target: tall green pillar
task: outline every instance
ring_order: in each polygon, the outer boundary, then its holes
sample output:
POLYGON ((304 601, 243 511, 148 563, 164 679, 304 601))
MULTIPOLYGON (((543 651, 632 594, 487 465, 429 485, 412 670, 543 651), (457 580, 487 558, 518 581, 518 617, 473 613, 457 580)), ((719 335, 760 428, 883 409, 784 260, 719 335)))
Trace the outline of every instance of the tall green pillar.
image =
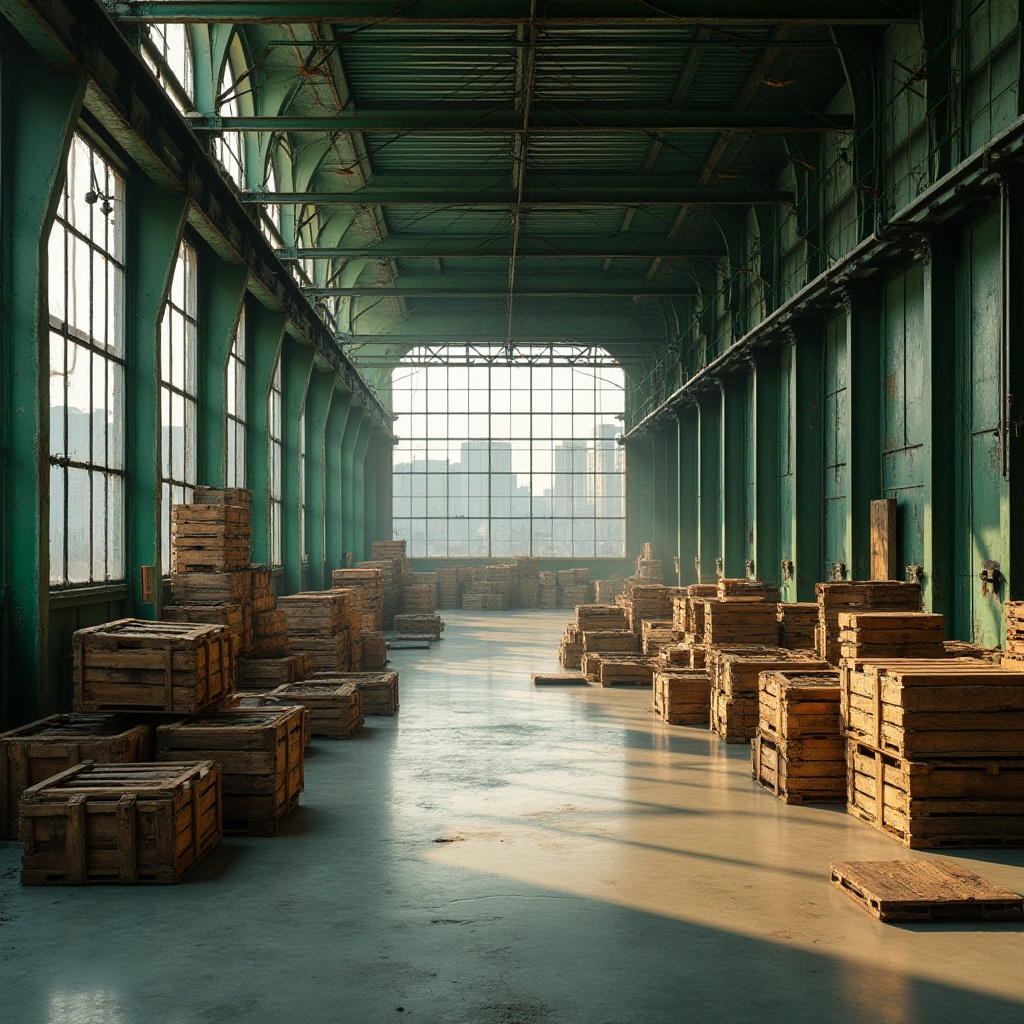
POLYGON ((722 530, 721 513, 721 419, 722 403, 718 387, 701 392, 698 397, 698 529, 697 562, 698 582, 712 582, 716 579, 717 563, 721 556, 722 530))
POLYGON ((3 180, 6 201, 3 220, 3 291, 6 303, 3 345, 7 408, 5 473, 7 594, 4 609, 8 664, 0 674, 0 718, 18 723, 59 709, 60 694, 48 670, 49 562, 49 360, 47 280, 48 272, 47 243, 86 86, 85 81, 69 74, 55 74, 24 47, 4 47, 4 87, 13 86, 14 95, 4 97, 3 180))
POLYGON ((308 581, 305 585, 312 589, 330 588, 330 579, 326 569, 325 547, 326 525, 326 510, 325 495, 327 470, 326 429, 335 389, 332 373, 314 368, 306 400, 307 468, 306 477, 307 545, 309 558, 308 581))
POLYGON ((356 543, 354 531, 355 527, 355 489, 356 485, 355 468, 355 455, 360 435, 363 430, 364 411, 353 401, 349 411, 341 449, 341 534, 342 556, 350 552, 355 562, 356 543))
POLYGON ((734 373, 723 377, 720 387, 721 412, 720 419, 721 438, 719 444, 720 461, 722 538, 720 548, 723 559, 723 570, 727 578, 741 578, 745 576, 745 561, 747 556, 746 519, 747 412, 747 391, 745 375, 734 373))
POLYGON ((284 361, 283 382, 282 444, 282 539, 283 585, 285 593, 294 593, 302 589, 302 560, 300 548, 300 424, 312 372, 313 352, 311 347, 299 344, 287 337, 281 354, 284 361))
POLYGON ((252 558, 255 563, 270 563, 269 513, 269 397, 272 380, 282 348, 286 319, 283 313, 269 310, 250 302, 247 317, 249 329, 246 374, 247 408, 247 466, 248 480, 254 496, 252 512, 252 558))
POLYGON ((225 263, 213 256, 204 260, 199 282, 197 423, 197 479, 202 485, 223 486, 227 478, 227 390, 226 369, 246 291, 247 271, 243 266, 225 263))
POLYGON ((780 450, 782 439, 780 429, 780 350, 773 348, 755 350, 753 358, 753 457, 754 463, 753 556, 757 575, 767 582, 779 582, 781 575, 780 485, 781 471, 780 450))
POLYGON ((678 582, 680 586, 699 582, 695 567, 695 561, 698 557, 699 516, 698 509, 699 486, 698 479, 699 456, 698 452, 699 436, 698 412, 696 404, 687 404, 679 410, 676 417, 677 441, 677 495, 678 516, 677 549, 679 556, 679 567, 678 582))
POLYGON ((353 405, 353 396, 336 385, 325 427, 324 456, 324 477, 325 481, 324 504, 325 535, 324 546, 326 574, 344 566, 343 554, 344 548, 342 532, 343 514, 343 489, 342 456, 349 415, 353 405))
POLYGON ((846 434, 847 446, 846 458, 849 487, 847 510, 847 526, 848 578, 856 580, 871 579, 871 559, 870 502, 882 497, 881 448, 881 398, 883 383, 881 378, 880 301, 878 286, 871 280, 850 285, 848 292, 847 377, 849 422, 846 434))
POLYGON ((366 476, 366 457, 374 427, 372 419, 364 413, 361 429, 357 439, 353 459, 353 483, 352 487, 353 501, 352 510, 353 514, 352 525, 352 547, 355 562, 365 560, 366 502, 367 493, 366 476))

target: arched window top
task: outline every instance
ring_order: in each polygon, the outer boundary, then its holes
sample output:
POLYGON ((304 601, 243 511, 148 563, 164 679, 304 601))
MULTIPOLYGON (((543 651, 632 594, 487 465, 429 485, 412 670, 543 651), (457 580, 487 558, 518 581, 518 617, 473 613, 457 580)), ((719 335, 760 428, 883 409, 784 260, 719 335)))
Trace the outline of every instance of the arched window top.
MULTIPOLYGON (((243 139, 241 133, 232 131, 225 131, 214 141, 214 154, 236 185, 241 189, 245 184, 244 151, 243 139)), ((216 102, 217 114, 226 117, 238 116, 240 112, 236 83, 236 76, 229 56, 225 62, 217 93, 216 102)))

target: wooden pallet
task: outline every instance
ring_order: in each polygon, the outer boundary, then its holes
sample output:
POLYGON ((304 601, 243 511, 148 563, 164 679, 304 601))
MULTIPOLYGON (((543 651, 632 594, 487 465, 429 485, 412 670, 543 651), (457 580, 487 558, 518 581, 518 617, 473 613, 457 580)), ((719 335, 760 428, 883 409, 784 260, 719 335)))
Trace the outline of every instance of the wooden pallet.
POLYGON ((588 685, 588 682, 584 676, 577 674, 567 674, 532 674, 531 679, 532 685, 537 686, 573 686, 588 685))
POLYGON ((895 757, 852 739, 847 741, 847 812, 910 848, 950 848, 980 846, 1024 846, 1024 758, 1000 759, 965 758, 916 761, 895 757))
POLYGON ((275 707, 249 708, 236 706, 217 710, 158 727, 156 731, 156 755, 158 761, 182 762, 193 760, 213 760, 221 766, 224 831, 271 836, 285 817, 298 803, 304 784, 303 756, 306 712, 300 707, 275 707))
POLYGON ((221 772, 215 761, 183 763, 145 763, 121 765, 80 764, 26 790, 21 799, 20 837, 24 848, 21 879, 23 885, 74 885, 108 883, 174 883, 222 840, 221 772))
POLYGON ((74 674, 74 710, 79 711, 159 711, 183 714, 196 714, 221 702, 235 687, 235 666, 232 639, 225 626, 170 623, 131 619, 124 619, 74 632, 72 639, 74 674))
POLYGON ((1024 901, 1019 894, 997 887, 954 861, 944 858, 932 858, 927 860, 875 861, 835 863, 830 865, 832 883, 869 913, 884 923, 902 923, 950 920, 1017 921, 1024 919, 1024 901))
POLYGON ((0 735, 0 839, 17 838, 20 796, 25 790, 84 761, 107 763, 128 763, 151 760, 152 752, 152 728, 147 724, 139 724, 121 716, 110 714, 57 714, 0 735))

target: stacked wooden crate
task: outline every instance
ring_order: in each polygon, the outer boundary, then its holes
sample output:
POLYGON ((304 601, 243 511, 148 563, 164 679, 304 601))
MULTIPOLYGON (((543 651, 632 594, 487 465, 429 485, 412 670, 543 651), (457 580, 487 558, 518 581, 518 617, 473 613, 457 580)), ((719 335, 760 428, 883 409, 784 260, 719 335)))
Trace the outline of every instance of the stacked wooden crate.
POLYGON ((260 705, 267 707, 301 707, 307 712, 309 730, 312 736, 333 739, 350 739, 359 732, 364 723, 361 693, 356 683, 344 680, 345 676, 336 676, 330 679, 312 679, 282 686, 266 694, 260 695, 260 705))
POLYGON ((1006 644, 1003 662, 1008 668, 1024 671, 1024 602, 1013 601, 1006 603, 1006 644))
POLYGON ((886 658, 876 663, 860 661, 843 667, 841 702, 847 741, 848 775, 847 809, 850 813, 912 848, 1008 845, 1024 845, 1024 673, 1004 669, 976 658, 946 658, 940 659, 886 658))
POLYGON ((660 583, 663 578, 663 567, 661 559, 657 557, 653 545, 644 542, 640 555, 636 561, 635 580, 653 583, 660 583))
POLYGON ((281 685, 298 682, 307 676, 313 669, 313 655, 306 651, 299 651, 280 657, 248 657, 238 660, 237 686, 247 690, 271 690, 281 685))
POLYGON ((72 639, 74 674, 74 710, 87 712, 154 711, 192 715, 218 704, 235 689, 236 680, 232 638, 225 626, 124 619, 74 632, 72 639))
POLYGON ((19 801, 25 790, 85 761, 105 763, 128 763, 151 760, 152 752, 152 727, 115 714, 57 714, 0 735, 0 839, 18 839, 19 801))
POLYGON ((819 656, 834 666, 840 665, 839 614, 876 611, 883 612, 919 612, 921 607, 921 584, 892 581, 854 581, 856 582, 818 583, 816 589, 819 616, 816 646, 819 656))
POLYGON ((738 644, 764 645, 770 647, 778 647, 778 632, 777 609, 775 604, 752 600, 728 599, 704 601, 703 629, 705 647, 738 644))
POLYGON ((673 602, 676 595, 673 589, 659 584, 632 584, 625 595, 616 600, 628 611, 630 628, 639 635, 642 630, 643 620, 670 620, 673 613, 673 602))
POLYGON ((385 672, 332 674, 327 672, 315 673, 308 683, 315 685, 342 683, 355 685, 361 696, 362 712, 364 716, 392 716, 399 708, 399 673, 386 671, 385 672))
POLYGON ((332 574, 332 589, 345 589, 357 592, 362 633, 378 633, 383 630, 384 614, 384 582, 382 570, 377 568, 361 569, 335 569, 332 574))
POLYGON ((454 609, 460 606, 460 591, 458 579, 458 569, 454 567, 442 567, 437 570, 438 596, 437 605, 438 609, 454 609))
POLYGON ((445 624, 439 615, 400 614, 396 616, 394 625, 397 632, 402 635, 423 636, 428 636, 433 640, 440 640, 445 624))
POLYGON ((795 652, 773 646, 752 644, 737 644, 728 647, 708 646, 708 671, 711 682, 710 726, 724 741, 730 743, 749 742, 757 735, 759 720, 759 677, 761 672, 791 668, 808 668, 820 671, 829 667, 816 659, 812 653, 795 652))
POLYGON ((538 575, 538 607, 544 609, 558 608, 558 596, 557 573, 552 571, 541 571, 538 575))
POLYGON ((946 656, 944 644, 944 616, 918 612, 881 612, 853 613, 845 612, 838 615, 841 664, 854 668, 857 661, 897 658, 931 658, 940 659, 946 656))
POLYGON ((619 686, 651 687, 658 664, 657 659, 641 655, 614 653, 602 653, 596 655, 596 680, 602 687, 619 686))
POLYGON ((778 645, 790 649, 816 650, 816 637, 819 615, 818 603, 813 602, 777 603, 778 645))
POLYGON ((157 760, 170 762, 213 761, 220 765, 224 830, 259 835, 272 835, 286 816, 297 804, 304 785, 304 711, 301 707, 281 708, 246 708, 230 707, 159 726, 156 731, 157 760))
POLYGON ((575 625, 580 632, 604 630, 616 630, 620 631, 629 630, 628 615, 625 609, 615 604, 602 604, 579 604, 575 610, 576 614, 575 625))
POLYGON ((626 590, 626 578, 619 576, 615 576, 604 580, 594 581, 595 601, 600 604, 611 604, 626 590))
POLYGON ((778 603, 779 597, 779 590, 777 586, 767 584, 760 579, 738 578, 720 578, 716 585, 716 595, 718 599, 743 598, 764 602, 778 603))
POLYGON ((347 671, 350 665, 350 650, 347 626, 352 604, 346 590, 317 591, 282 596, 278 601, 278 606, 286 616, 288 633, 294 650, 311 655, 314 670, 347 671))
POLYGON ((22 794, 19 832, 24 848, 21 879, 23 885, 121 883, 174 883, 220 842, 222 835, 221 772, 215 761, 194 763, 80 764, 31 787, 22 794))
POLYGON ((653 683, 653 705, 655 712, 665 722, 675 725, 691 724, 707 727, 710 713, 710 681, 706 671, 674 667, 663 664, 656 666, 653 683))
POLYGON ((559 664, 565 668, 580 669, 583 652, 583 638, 582 631, 575 625, 571 623, 566 626, 564 635, 558 651, 559 664))
POLYGON ((432 614, 436 609, 436 591, 433 586, 422 584, 407 585, 403 588, 402 605, 404 612, 410 614, 432 614))
POLYGON ((642 653, 649 656, 655 656, 666 646, 673 643, 675 639, 674 635, 673 624, 671 620, 644 620, 641 625, 641 645, 642 653))
MULTIPOLYGON (((220 572, 239 570, 248 567, 250 560, 251 536, 251 508, 248 502, 244 504, 213 503, 173 505, 171 509, 171 572, 205 571, 220 572)), ((236 501, 250 492, 233 489, 236 501)))
POLYGON ((752 741, 753 778, 787 803, 844 803, 846 798, 846 760, 840 709, 840 683, 838 671, 784 669, 762 672, 759 678, 759 731, 752 741))
POLYGON ((615 653, 630 654, 640 654, 640 638, 630 630, 619 630, 588 630, 582 631, 583 650, 585 654, 615 653))
POLYGON ((541 560, 537 557, 529 556, 517 556, 515 560, 516 594, 513 604, 522 608, 538 608, 539 596, 539 577, 541 560))

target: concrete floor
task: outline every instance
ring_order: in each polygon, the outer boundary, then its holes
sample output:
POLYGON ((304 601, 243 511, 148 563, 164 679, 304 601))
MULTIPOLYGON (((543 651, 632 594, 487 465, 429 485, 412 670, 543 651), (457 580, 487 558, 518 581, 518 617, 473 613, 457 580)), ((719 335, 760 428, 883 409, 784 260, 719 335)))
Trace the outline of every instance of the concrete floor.
MULTIPOLYGON (((828 883, 829 860, 907 858, 911 853, 836 809, 787 808, 750 781, 747 749, 721 745, 703 729, 667 726, 653 719, 648 691, 530 688, 530 672, 552 670, 566 612, 520 612, 500 617, 448 611, 446 639, 429 651, 395 652, 392 663, 401 673, 401 712, 393 719, 373 718, 357 741, 316 743, 308 758, 302 807, 273 839, 230 838, 178 888, 22 889, 17 882, 20 847, 0 842, 0 1021, 12 1024, 218 1024, 237 1021, 369 1024, 410 1017, 425 1024, 637 1024, 719 1021, 962 1024, 1024 1021, 1024 928, 1018 925, 889 926, 878 924, 828 883)), ((959 850, 958 859, 996 882, 1024 893, 1024 852, 959 850)))

